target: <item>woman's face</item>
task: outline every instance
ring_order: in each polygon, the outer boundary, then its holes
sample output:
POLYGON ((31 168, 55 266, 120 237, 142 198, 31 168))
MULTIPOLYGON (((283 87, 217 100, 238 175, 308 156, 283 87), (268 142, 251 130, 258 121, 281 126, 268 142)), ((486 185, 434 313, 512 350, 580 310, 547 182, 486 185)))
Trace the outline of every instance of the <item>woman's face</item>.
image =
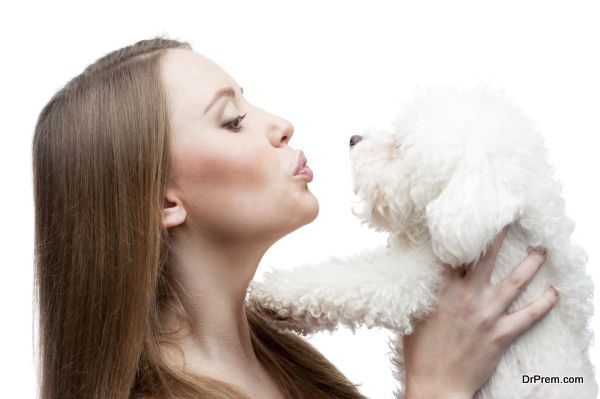
MULTIPOLYGON (((172 165, 166 197, 165 210, 171 207, 170 213, 185 211, 185 225, 195 233, 208 234, 213 238, 262 240, 273 241, 311 221, 317 216, 319 208, 317 200, 308 188, 309 177, 294 174, 297 169, 300 152, 288 145, 293 133, 293 127, 287 120, 269 113, 251 104, 244 99, 241 88, 224 70, 207 58, 187 49, 168 49, 162 60, 162 76, 166 91, 171 125, 171 145, 172 165)), ((165 227, 173 227, 183 220, 172 217, 168 219, 163 216, 165 227)))

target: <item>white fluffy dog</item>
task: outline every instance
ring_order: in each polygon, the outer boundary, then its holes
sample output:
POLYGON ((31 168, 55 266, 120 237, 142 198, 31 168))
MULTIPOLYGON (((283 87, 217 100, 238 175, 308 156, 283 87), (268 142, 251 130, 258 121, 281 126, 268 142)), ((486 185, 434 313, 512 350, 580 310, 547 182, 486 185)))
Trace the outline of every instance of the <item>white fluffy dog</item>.
MULTIPOLYGON (((405 105, 394 123, 392 132, 369 130, 351 150, 353 188, 365 207, 357 215, 372 228, 389 233, 388 245, 351 256, 331 257, 317 264, 305 264, 290 270, 273 270, 264 274, 264 282, 252 281, 246 303, 279 330, 289 329, 305 334, 323 330, 333 331, 339 324, 350 328, 382 326, 396 331, 392 340, 394 376, 403 384, 402 335, 411 334, 414 321, 424 317, 434 308, 444 262, 459 267, 479 258, 504 225, 512 223, 497 258, 492 279, 493 285, 505 278, 527 255, 529 246, 546 246, 549 250, 548 257, 533 279, 509 310, 519 309, 536 299, 552 284, 560 293, 559 301, 550 313, 511 344, 488 381, 477 394, 476 398, 579 398, 596 398, 597 387, 592 366, 587 353, 592 336, 588 323, 591 314, 593 285, 585 270, 587 253, 569 240, 575 224, 565 214, 560 183, 553 178, 553 167, 547 162, 543 139, 530 120, 500 91, 482 87, 461 91, 445 84, 418 90, 413 102, 405 105), (531 382, 536 377, 559 377, 559 382, 531 382), (583 377, 583 382, 563 383, 563 377, 583 377)), ((400 387, 395 397, 404 396, 400 387)))

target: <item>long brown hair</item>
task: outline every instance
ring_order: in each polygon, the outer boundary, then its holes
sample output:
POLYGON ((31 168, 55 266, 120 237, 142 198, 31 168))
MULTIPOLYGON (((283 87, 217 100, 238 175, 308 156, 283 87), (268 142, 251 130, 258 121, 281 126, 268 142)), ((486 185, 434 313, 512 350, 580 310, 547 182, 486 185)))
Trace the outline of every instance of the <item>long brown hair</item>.
MULTIPOLYGON (((187 42, 155 37, 112 52, 99 59, 57 91, 40 113, 35 129, 32 146, 35 217, 35 294, 39 324, 39 389, 42 399, 167 397, 172 398, 244 398, 232 384, 173 368, 163 357, 160 345, 170 340, 170 334, 161 327, 159 315, 165 305, 174 308, 184 323, 188 320, 167 278, 168 231, 163 227, 160 217, 170 165, 169 142, 170 132, 165 92, 160 77, 160 57, 169 48, 192 48, 187 42)), ((289 398, 364 398, 353 385, 307 341, 293 333, 280 333, 269 327, 265 321, 247 309, 252 341, 257 357, 289 398)))

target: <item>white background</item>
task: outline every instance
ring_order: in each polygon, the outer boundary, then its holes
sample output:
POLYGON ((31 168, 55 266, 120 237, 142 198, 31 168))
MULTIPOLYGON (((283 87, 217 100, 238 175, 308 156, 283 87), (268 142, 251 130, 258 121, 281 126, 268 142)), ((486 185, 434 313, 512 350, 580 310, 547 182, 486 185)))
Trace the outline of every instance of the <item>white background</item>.
MULTIPOLYGON (((316 176, 310 187, 321 203, 317 220, 279 241, 263 259, 256 278, 271 266, 287 267, 384 243, 384 236, 367 230, 350 213, 351 198, 348 157, 348 138, 368 126, 388 127, 401 101, 409 99, 416 85, 442 81, 464 86, 482 81, 505 89, 537 123, 546 138, 556 176, 562 180, 568 215, 577 222, 573 239, 589 251, 589 269, 599 286, 598 204, 600 109, 600 15, 598 2, 567 1, 435 2, 421 0, 410 2, 309 2, 227 2, 174 1, 166 2, 66 2, 62 1, 2 3, 0 14, 2 53, 0 81, 2 216, 1 242, 4 259, 0 281, 0 397, 34 398, 32 315, 33 211, 31 169, 31 141, 36 117, 55 91, 97 58, 115 49, 160 34, 191 42, 195 50, 217 62, 243 87, 247 100, 294 123, 296 131, 290 145, 303 149, 316 176)), ((344 330, 316 335, 310 340, 371 398, 390 398, 394 383, 388 362, 386 331, 362 330, 355 335, 344 330)), ((598 345, 591 351, 596 365, 600 359, 598 345)))

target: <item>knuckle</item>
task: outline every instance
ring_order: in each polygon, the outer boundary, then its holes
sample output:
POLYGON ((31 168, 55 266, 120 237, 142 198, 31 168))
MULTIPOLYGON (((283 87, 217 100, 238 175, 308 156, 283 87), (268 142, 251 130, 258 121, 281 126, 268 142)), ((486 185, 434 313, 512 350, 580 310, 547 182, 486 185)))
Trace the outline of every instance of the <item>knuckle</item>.
POLYGON ((509 284, 515 289, 519 291, 521 291, 525 286, 527 282, 527 279, 523 276, 519 274, 514 273, 510 275, 509 280, 509 284))
POLYGON ((495 323, 495 319, 493 314, 489 311, 484 311, 486 312, 482 313, 479 321, 479 325, 482 329, 487 330, 491 329, 494 325, 495 323))
POLYGON ((539 310, 535 309, 529 309, 527 313, 527 317, 529 321, 534 321, 538 319, 541 315, 541 313, 539 310))
POLYGON ((509 282, 505 281, 495 286, 497 298, 498 297, 505 298, 511 296, 511 295, 515 290, 512 285, 509 282))
POLYGON ((505 347, 509 345, 513 338, 513 334, 509 330, 505 329, 500 329, 494 334, 493 338, 493 342, 496 346, 501 347, 505 347))

